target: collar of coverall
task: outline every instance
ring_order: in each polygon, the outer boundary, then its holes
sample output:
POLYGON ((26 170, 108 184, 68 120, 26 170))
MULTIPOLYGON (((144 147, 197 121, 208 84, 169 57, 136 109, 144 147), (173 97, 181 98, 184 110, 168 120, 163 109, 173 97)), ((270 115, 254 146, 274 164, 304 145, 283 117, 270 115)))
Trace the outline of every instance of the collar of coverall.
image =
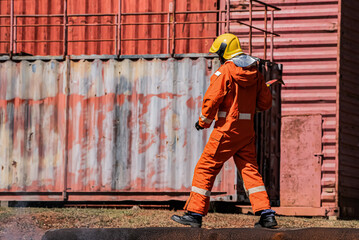
POLYGON ((259 61, 259 58, 254 57, 244 54, 240 54, 242 55, 238 55, 227 61, 232 61, 236 66, 241 67, 248 67, 257 64, 257 61, 259 61))

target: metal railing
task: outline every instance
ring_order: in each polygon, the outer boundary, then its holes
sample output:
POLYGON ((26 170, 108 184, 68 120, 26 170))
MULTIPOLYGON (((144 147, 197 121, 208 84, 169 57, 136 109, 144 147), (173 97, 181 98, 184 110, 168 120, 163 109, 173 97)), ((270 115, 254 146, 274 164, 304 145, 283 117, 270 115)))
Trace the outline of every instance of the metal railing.
POLYGON ((0 28, 10 27, 10 38, 6 40, 0 38, 0 44, 10 44, 8 55, 12 58, 17 53, 17 44, 22 43, 38 43, 63 42, 63 50, 62 55, 64 59, 68 54, 68 47, 69 43, 90 42, 114 42, 114 55, 122 56, 122 45, 126 42, 148 41, 159 40, 166 41, 166 54, 173 56, 176 54, 176 41, 183 40, 214 39, 218 36, 195 36, 197 37, 176 36, 176 26, 181 25, 204 24, 217 24, 218 35, 223 33, 230 32, 230 25, 234 23, 248 27, 248 48, 249 54, 252 54, 252 46, 253 30, 262 32, 264 41, 263 47, 264 53, 264 59, 267 59, 267 40, 270 35, 270 60, 273 61, 273 37, 279 35, 274 32, 274 12, 280 9, 272 5, 256 0, 249 0, 243 1, 240 5, 249 9, 235 10, 231 9, 230 0, 224 0, 225 6, 221 5, 219 10, 185 11, 176 11, 176 0, 172 0, 169 4, 169 8, 168 12, 122 12, 122 0, 118 0, 118 13, 96 14, 68 14, 68 0, 64 0, 63 14, 24 15, 14 14, 14 0, 10 0, 10 15, 0 15, 0 18, 10 18, 10 25, 0 25, 0 28), (108 26, 114 28, 115 36, 109 39, 69 39, 68 29, 75 27, 87 27, 90 26, 108 26), (154 38, 122 38, 123 32, 122 30, 124 26, 135 26, 137 25, 166 26, 167 33, 166 37, 154 38), (29 27, 63 27, 63 38, 54 40, 42 39, 17 39, 18 29, 24 29, 29 27), (77 24, 70 23, 69 19, 76 17, 103 17, 108 16, 113 18, 112 23, 77 24), (176 21, 177 16, 193 14, 218 14, 218 20, 214 21, 176 21), (167 20, 158 22, 126 22, 125 19, 130 16, 148 16, 150 15, 167 16, 167 20), (27 18, 62 18, 62 23, 58 24, 35 24, 19 23, 19 19, 25 19, 27 18), (258 11, 264 12, 263 20, 264 28, 260 28, 253 25, 253 12, 258 11), (248 22, 231 19, 231 14, 238 12, 249 12, 248 22), (268 30, 268 19, 270 22, 270 30, 268 30))

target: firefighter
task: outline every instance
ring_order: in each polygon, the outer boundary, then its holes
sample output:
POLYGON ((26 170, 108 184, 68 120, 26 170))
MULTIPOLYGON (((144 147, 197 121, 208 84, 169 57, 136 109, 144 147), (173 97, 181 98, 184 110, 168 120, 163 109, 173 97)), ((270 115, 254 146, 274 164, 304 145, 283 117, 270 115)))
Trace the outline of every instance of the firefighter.
POLYGON ((209 52, 218 54, 222 65, 210 78, 210 85, 205 94, 199 119, 195 124, 195 129, 200 130, 210 127, 214 119, 215 121, 214 128, 199 160, 195 168, 191 192, 184 208, 186 212, 183 216, 173 215, 172 220, 182 224, 200 228, 202 224, 202 217, 208 213, 211 191, 216 177, 225 162, 232 157, 242 177, 247 194, 250 200, 253 211, 256 215, 260 215, 260 220, 254 226, 271 228, 277 225, 275 218, 275 213, 271 208, 268 196, 257 165, 256 157, 254 123, 253 117, 256 111, 263 111, 269 109, 272 103, 272 95, 257 67, 257 59, 243 53, 239 40, 235 35, 227 33, 219 36, 212 44, 209 52))

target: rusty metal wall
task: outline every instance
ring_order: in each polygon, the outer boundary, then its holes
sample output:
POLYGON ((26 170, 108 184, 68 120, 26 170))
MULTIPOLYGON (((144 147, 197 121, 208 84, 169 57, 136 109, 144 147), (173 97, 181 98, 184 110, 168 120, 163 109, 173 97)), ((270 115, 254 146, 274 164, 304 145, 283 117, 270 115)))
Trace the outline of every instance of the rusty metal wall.
MULTIPOLYGON (((275 49, 274 60, 284 64, 283 80, 287 83, 282 89, 282 116, 291 115, 307 115, 322 114, 322 150, 323 158, 318 154, 317 159, 322 162, 321 182, 322 186, 321 192, 313 192, 313 194, 320 194, 321 202, 321 206, 329 210, 329 215, 338 215, 337 206, 338 189, 336 185, 337 181, 336 171, 338 171, 337 132, 338 125, 337 118, 337 103, 338 41, 338 1, 296 1, 290 0, 284 1, 268 1, 282 8, 282 11, 278 12, 276 16, 276 21, 275 30, 281 34, 281 38, 275 38, 275 49)), ((289 149, 298 146, 292 146, 284 145, 289 149)), ((285 143, 286 139, 280 140, 285 143)))
MULTIPOLYGON (((1 154, 0 163, 0 199, 5 200, 61 200, 66 199, 70 201, 129 200, 155 200, 186 199, 189 193, 195 165, 209 136, 210 130, 198 132, 193 128, 200 112, 202 97, 209 84, 209 77, 219 66, 218 60, 202 58, 193 59, 183 58, 182 60, 168 59, 107 60, 81 61, 23 61, 17 62, 7 61, 0 63, 0 125, 1 154)), ((229 161, 217 178, 214 189, 214 198, 235 201, 236 170, 233 161, 229 161)))
POLYGON ((68 50, 68 55, 97 54, 116 54, 116 36, 117 34, 116 29, 117 27, 112 24, 116 24, 116 17, 118 10, 118 0, 91 1, 87 0, 68 0, 68 15, 75 14, 114 14, 110 16, 76 16, 68 18, 69 24, 75 25, 90 24, 94 26, 71 26, 68 30, 68 37, 69 41, 68 50), (95 26, 98 24, 109 24, 106 26, 95 26), (83 40, 80 42, 76 41, 83 40))
POLYGON ((359 181, 358 174, 359 169, 358 165, 359 147, 359 97, 358 78, 359 72, 358 67, 359 61, 358 57, 359 51, 359 31, 357 27, 359 23, 357 16, 359 9, 359 5, 358 1, 341 1, 341 13, 340 60, 339 97, 340 104, 339 109, 339 121, 340 125, 339 132, 339 155, 340 159, 339 166, 339 202, 341 215, 347 217, 359 217, 359 181))
MULTIPOLYGON (((278 6, 282 10, 275 13, 275 24, 274 31, 281 36, 274 38, 274 53, 273 60, 283 64, 283 79, 286 84, 282 89, 282 116, 301 115, 310 115, 321 114, 323 119, 322 128, 322 152, 325 156, 321 159, 320 152, 317 158, 322 161, 321 174, 321 192, 312 192, 321 197, 321 207, 331 210, 329 214, 337 214, 337 204, 336 173, 338 169, 337 134, 336 130, 338 126, 337 117, 337 104, 338 40, 338 1, 326 0, 311 1, 307 0, 300 1, 294 0, 268 0, 264 2, 278 6)), ((253 31, 253 55, 263 58, 263 34, 257 31, 253 31)), ((231 31, 239 35, 246 51, 248 51, 247 27, 237 24, 231 24, 231 31)), ((263 11, 253 12, 253 25, 263 28, 263 11)), ((248 13, 233 13, 230 19, 236 19, 248 22, 248 13)), ((299 146, 286 145, 287 139, 281 139, 282 145, 282 152, 299 146)), ((231 0, 231 8, 238 8, 242 0, 231 0)), ((272 40, 268 39, 268 49, 272 40)), ((282 133, 283 136, 291 136, 290 134, 282 133)), ((268 30, 271 23, 268 22, 268 30)), ((297 214, 300 214, 298 209, 297 214)))
MULTIPOLYGON (((96 1, 82 0, 42 0, 36 1, 14 0, 14 22, 17 26, 14 31, 14 54, 49 55, 63 55, 64 51, 64 2, 67 1, 68 28, 68 44, 67 55, 89 55, 93 54, 104 55, 118 55, 117 43, 118 37, 118 29, 119 0, 101 0, 96 1)), ((188 14, 176 14, 175 36, 172 30, 174 24, 140 25, 122 25, 121 30, 121 55, 146 54, 160 54, 169 53, 174 41, 170 41, 169 49, 167 49, 167 38, 176 37, 175 46, 175 53, 200 53, 207 52, 213 40, 217 34, 217 23, 201 24, 194 24, 194 22, 211 21, 217 21, 217 13, 206 13, 188 14), (161 40, 127 41, 131 39, 138 39, 140 38, 156 38, 161 40), (208 39, 195 39, 199 37, 213 37, 208 39), (179 22, 193 22, 190 24, 183 24, 179 22)), ((217 0, 205 1, 175 1, 175 8, 172 0, 160 0, 150 1, 146 0, 136 1, 121 0, 121 22, 126 24, 135 23, 165 23, 173 20, 173 15, 169 16, 166 13, 174 9, 178 12, 208 10, 217 10, 217 0), (150 12, 165 13, 154 15, 125 15, 137 12, 141 13, 150 12)), ((0 0, 0 49, 0 53, 8 54, 10 50, 10 30, 11 0, 0 0)))
MULTIPOLYGON (((17 26, 14 31, 14 40, 17 42, 14 45, 14 53, 18 55, 30 54, 31 55, 61 55, 65 52, 64 45, 64 16, 64 4, 65 0, 44 0, 38 1, 14 0, 14 22, 17 26), (44 26, 48 24, 53 26, 44 26)), ((111 24, 116 24, 116 16, 96 16, 96 14, 117 14, 118 1, 114 0, 94 1, 80 0, 82 1, 67 0, 67 15, 76 14, 92 14, 95 16, 79 16, 69 17, 68 24, 78 26, 69 26, 68 31, 68 54, 80 55, 81 54, 116 54, 116 26, 108 26, 111 24), (98 24, 110 24, 107 26, 95 26, 98 24), (92 24, 93 26, 79 26, 77 25, 92 24), (101 39, 103 42, 95 41, 101 39), (75 42, 79 40, 83 40, 80 42, 75 42)), ((0 45, 0 53, 8 53, 10 46, 10 27, 6 28, 2 27, 0 31, 1 40, 0 45)), ((10 0, 1 0, 0 15, 4 16, 0 20, 4 24, 10 25, 10 0)))
MULTIPOLYGON (((207 53, 214 39, 217 35, 217 23, 205 24, 194 24, 194 22, 213 21, 217 21, 217 13, 206 13, 190 14, 176 14, 176 22, 178 22, 175 27, 175 37, 179 39, 175 41, 175 53, 207 53), (192 22, 192 24, 180 24, 180 22, 192 22), (195 39, 180 39, 185 37, 193 38, 195 39), (206 37, 213 37, 208 39, 200 39, 206 37)), ((164 0, 159 0, 153 1, 143 0, 141 1, 123 1, 122 13, 145 12, 171 12, 175 8, 176 12, 210 10, 217 10, 217 0, 203 1, 196 1, 184 0, 180 1, 164 0), (173 3, 175 1, 175 7, 173 3)), ((127 25, 123 26, 123 39, 144 38, 167 38, 168 30, 170 26, 169 35, 173 39, 172 26, 165 25, 144 25, 140 26, 136 25, 127 25)), ((127 55, 138 54, 151 54, 168 53, 166 40, 149 41, 123 42, 121 54, 127 55)), ((168 20, 168 14, 163 15, 137 16, 123 16, 122 18, 124 23, 145 22, 166 22, 174 20, 172 14, 168 20)), ((171 39, 170 49, 174 46, 171 39)))
POLYGON ((8 16, 10 13, 10 1, 6 0, 0 0, 0 25, 4 27, 0 27, 0 55, 7 54, 10 52, 10 17, 8 16))
MULTIPOLYGON (((15 0, 14 3, 14 21, 18 26, 14 32, 14 38, 17 42, 15 46, 14 52, 21 55, 27 54, 36 55, 61 55, 64 49, 63 48, 63 17, 64 7, 63 0, 30 1, 24 0, 15 0), (41 17, 21 17, 21 15, 44 15, 41 17), (51 18, 45 15, 58 15, 51 18), (45 24, 51 24, 54 26, 42 26, 45 24), (29 26, 22 26, 24 25, 31 25, 29 26)), ((0 53, 10 53, 10 28, 11 0, 1 0, 0 2, 1 6, 0 11, 1 18, 0 19, 1 23, 9 27, 0 27, 0 53)))
MULTIPOLYGON (((39 61, 31 62, 25 61, 17 62, 7 61, 0 63, 0 153, 0 184, 1 194, 21 192, 56 192, 61 193, 54 196, 55 199, 60 197, 63 189, 64 165, 66 150, 66 102, 66 63, 54 61, 46 62, 39 61)), ((35 199, 44 200, 48 199, 39 194, 35 199)), ((33 196, 28 196, 31 201, 33 196)))

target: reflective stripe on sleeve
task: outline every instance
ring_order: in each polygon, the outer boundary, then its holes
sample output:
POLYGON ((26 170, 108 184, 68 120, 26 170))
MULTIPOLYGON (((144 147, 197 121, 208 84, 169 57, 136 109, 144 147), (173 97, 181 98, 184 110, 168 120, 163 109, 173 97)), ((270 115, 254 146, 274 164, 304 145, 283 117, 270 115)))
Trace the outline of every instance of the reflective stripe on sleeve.
POLYGON ((207 118, 201 114, 200 117, 202 120, 203 121, 208 124, 209 124, 214 120, 211 120, 207 118))
POLYGON ((227 114, 227 113, 223 111, 219 111, 218 114, 218 118, 225 118, 227 114))
POLYGON ((210 197, 211 192, 204 189, 199 188, 194 186, 192 186, 192 190, 191 188, 192 192, 193 192, 209 197, 210 197))
POLYGON ((249 113, 240 113, 239 115, 239 119, 246 120, 251 120, 251 114, 249 113))
POLYGON ((259 186, 257 187, 256 187, 248 189, 248 195, 250 195, 254 193, 265 191, 266 191, 265 186, 259 186))

